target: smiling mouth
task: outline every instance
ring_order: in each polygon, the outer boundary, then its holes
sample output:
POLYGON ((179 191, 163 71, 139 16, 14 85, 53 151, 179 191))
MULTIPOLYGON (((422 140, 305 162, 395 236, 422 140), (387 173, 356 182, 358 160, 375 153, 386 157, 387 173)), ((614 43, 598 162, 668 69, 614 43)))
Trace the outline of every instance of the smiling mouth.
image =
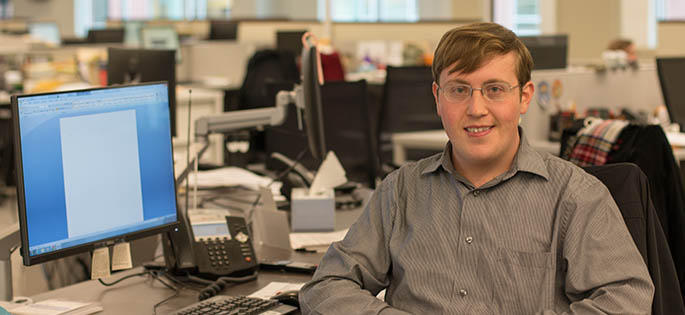
POLYGON ((469 127, 465 128, 466 131, 472 133, 479 133, 484 132, 492 128, 493 127, 488 126, 486 127, 469 127))

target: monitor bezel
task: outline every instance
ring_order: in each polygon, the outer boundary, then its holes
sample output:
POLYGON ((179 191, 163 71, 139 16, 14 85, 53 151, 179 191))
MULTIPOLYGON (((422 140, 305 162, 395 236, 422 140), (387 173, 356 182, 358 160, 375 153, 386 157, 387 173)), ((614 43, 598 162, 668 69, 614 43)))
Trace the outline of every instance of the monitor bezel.
POLYGON ((679 62, 685 64, 685 56, 674 56, 670 57, 660 57, 656 58, 656 65, 657 75, 659 82, 664 103, 665 106, 669 115, 669 118, 672 123, 676 123, 680 128, 681 132, 683 132, 685 125, 685 120, 681 119, 681 116, 685 116, 685 115, 678 116, 676 112, 676 108, 677 104, 675 104, 671 94, 672 92, 668 85, 665 81, 667 75, 661 70, 666 68, 669 63, 675 62, 679 62))
MULTIPOLYGON (((176 204, 176 221, 167 223, 157 226, 106 238, 42 254, 31 256, 29 251, 25 192, 24 188, 23 165, 20 134, 19 128, 18 99, 25 97, 29 97, 91 91, 97 90, 116 89, 139 86, 156 85, 164 84, 168 86, 167 81, 159 81, 142 83, 82 89, 63 91, 42 93, 11 95, 10 104, 12 112, 12 122, 15 157, 17 200, 20 231, 21 247, 20 251, 23 258, 23 262, 25 266, 30 266, 48 261, 66 257, 76 254, 91 251, 103 247, 108 247, 121 242, 129 242, 138 239, 172 230, 178 227, 180 223, 181 213, 178 205, 176 185, 172 185, 174 190, 174 201, 176 204)), ((169 144, 171 148, 171 152, 173 157, 173 145, 171 137, 169 137, 169 144)), ((175 170, 172 170, 174 178, 176 178, 175 170)))

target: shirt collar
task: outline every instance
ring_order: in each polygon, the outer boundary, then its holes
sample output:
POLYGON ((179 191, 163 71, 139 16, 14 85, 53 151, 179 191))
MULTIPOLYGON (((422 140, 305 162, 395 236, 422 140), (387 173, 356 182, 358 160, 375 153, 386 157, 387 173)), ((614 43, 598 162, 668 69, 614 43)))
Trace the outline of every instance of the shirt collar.
MULTIPOLYGON (((546 166, 545 160, 541 153, 537 152, 529 143, 521 127, 518 127, 520 138, 520 145, 511 168, 503 175, 505 180, 520 171, 534 174, 542 177, 548 180, 549 176, 546 166)), ((421 173, 424 174, 435 172, 441 167, 448 172, 456 175, 455 169, 451 160, 451 151, 452 145, 448 140, 442 153, 429 159, 424 169, 421 173)))

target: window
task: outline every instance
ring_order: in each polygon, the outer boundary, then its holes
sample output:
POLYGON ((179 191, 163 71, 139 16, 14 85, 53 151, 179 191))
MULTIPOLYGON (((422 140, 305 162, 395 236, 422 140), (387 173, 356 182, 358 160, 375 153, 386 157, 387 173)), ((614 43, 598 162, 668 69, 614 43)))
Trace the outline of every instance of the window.
POLYGON ((542 33, 541 28, 542 20, 539 0, 493 0, 494 10, 494 22, 498 23, 512 30, 519 35, 536 35, 542 33))
POLYGON ((417 0, 322 0, 318 0, 318 20, 325 20, 326 3, 330 3, 331 6, 330 11, 332 21, 341 22, 374 22, 381 21, 404 22, 413 22, 418 20, 417 0))
POLYGON ((537 35, 541 33, 540 30, 541 19, 538 0, 518 0, 517 2, 515 20, 514 31, 519 35, 537 35))
POLYGON ((195 20, 211 18, 224 18, 230 15, 233 0, 118 0, 75 0, 75 35, 83 37, 90 28, 105 28, 108 20, 147 20, 158 19, 181 20, 195 20))
POLYGON ((656 9, 657 19, 661 21, 675 20, 680 21, 685 20, 685 3, 681 0, 656 0, 656 9))

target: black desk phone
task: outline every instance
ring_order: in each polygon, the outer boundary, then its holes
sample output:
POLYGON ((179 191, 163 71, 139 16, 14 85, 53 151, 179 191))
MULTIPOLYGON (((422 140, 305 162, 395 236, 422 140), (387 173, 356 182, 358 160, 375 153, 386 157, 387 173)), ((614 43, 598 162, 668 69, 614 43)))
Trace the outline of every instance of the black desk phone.
POLYGON ((168 268, 173 271, 188 273, 205 278, 214 279, 219 277, 251 272, 257 268, 258 264, 246 222, 243 217, 227 215, 228 211, 221 209, 209 210, 200 209, 188 211, 186 224, 181 224, 178 230, 170 232, 164 239, 165 258, 168 268), (174 257, 170 257, 173 252, 174 257))

